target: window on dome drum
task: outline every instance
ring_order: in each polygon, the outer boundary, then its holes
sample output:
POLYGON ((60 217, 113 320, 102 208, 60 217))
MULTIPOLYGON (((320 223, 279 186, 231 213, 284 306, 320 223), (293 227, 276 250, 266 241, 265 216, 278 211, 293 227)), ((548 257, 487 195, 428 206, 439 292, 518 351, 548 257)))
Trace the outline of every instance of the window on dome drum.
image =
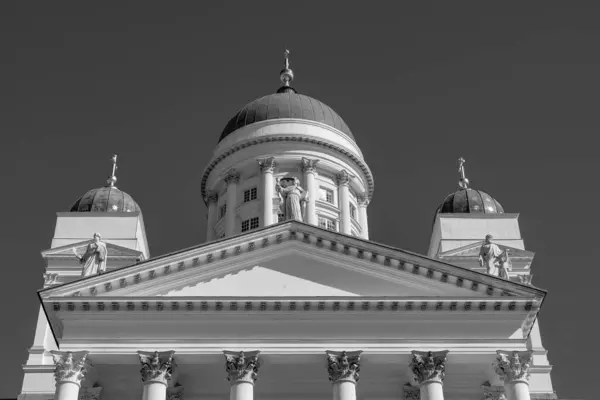
POLYGON ((251 230, 256 229, 259 227, 259 217, 253 217, 253 218, 242 221, 241 227, 241 231, 244 232, 251 230))
POLYGON ((334 197, 333 190, 321 187, 319 188, 320 196, 320 200, 325 201, 331 204, 334 204, 334 197))
POLYGON ((247 202, 257 199, 257 188, 255 187, 244 191, 244 203, 247 202))
POLYGON ((318 221, 320 229, 321 228, 326 229, 332 231, 337 231, 336 226, 336 221, 330 218, 319 216, 318 221))
POLYGON ((224 204, 220 207, 219 212, 219 218, 223 218, 226 214, 227 208, 227 204, 224 204))
POLYGON ((357 211, 356 207, 352 204, 350 204, 350 215, 352 219, 356 220, 356 211, 357 211))

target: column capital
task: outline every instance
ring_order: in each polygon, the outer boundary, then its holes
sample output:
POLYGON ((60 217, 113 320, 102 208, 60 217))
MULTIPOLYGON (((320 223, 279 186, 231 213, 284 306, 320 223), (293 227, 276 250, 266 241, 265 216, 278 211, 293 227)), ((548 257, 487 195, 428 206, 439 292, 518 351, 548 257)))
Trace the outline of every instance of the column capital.
POLYGON ((483 400, 507 400, 504 390, 504 386, 492 386, 489 382, 485 382, 482 386, 483 392, 483 400))
POLYGON ((341 171, 336 174, 336 177, 338 185, 348 185, 350 181, 354 176, 350 174, 347 170, 343 169, 341 171))
POLYGON ((55 378, 57 384, 67 382, 75 383, 80 386, 85 377, 87 371, 85 367, 86 360, 89 353, 88 351, 72 352, 65 352, 52 350, 51 353, 56 367, 54 372, 55 378))
POLYGON ((177 383, 174 387, 170 388, 167 389, 167 391, 166 400, 183 400, 184 388, 183 386, 177 383))
POLYGON ((227 378, 232 385, 235 384, 244 382, 253 384, 257 378, 258 372, 260 365, 258 358, 260 353, 259 351, 243 352, 223 351, 226 361, 226 369, 228 376, 227 378))
POLYGON ((207 202, 208 204, 213 203, 217 203, 218 199, 218 192, 214 191, 210 191, 208 192, 207 193, 207 202))
POLYGON ((505 383, 507 382, 518 381, 527 382, 530 375, 529 371, 532 361, 532 351, 506 351, 498 350, 497 353, 496 361, 493 365, 495 371, 505 383))
POLYGON ((365 207, 369 205, 370 201, 368 197, 368 195, 363 193, 364 194, 357 195, 357 205, 360 207, 365 207))
POLYGON ((301 160, 301 168, 303 173, 312 173, 316 172, 316 164, 320 161, 317 159, 312 159, 304 158, 304 156, 301 160))
POLYGON ((347 381, 355 383, 358 382, 360 367, 360 356, 363 351, 353 351, 349 352, 343 351, 340 352, 336 351, 326 351, 328 367, 329 380, 334 383, 347 381))
POLYGON ((403 388, 404 390, 404 400, 420 400, 420 389, 409 384, 405 384, 403 388))
POLYGON ((258 162, 260 169, 261 173, 265 173, 269 172, 273 174, 275 166, 275 161, 274 157, 268 157, 270 158, 260 159, 256 161, 258 162))
POLYGON ((176 351, 152 352, 138 351, 138 353, 142 367, 140 371, 142 380, 145 383, 156 382, 166 384, 171 379, 171 375, 173 371, 173 363, 174 365, 173 355, 176 351))
POLYGON ((224 178, 223 178, 226 184, 228 185, 232 183, 237 184, 239 181, 240 177, 240 173, 233 169, 231 169, 225 174, 224 178))
POLYGON ((98 386, 94 386, 90 388, 83 388, 80 391, 79 395, 78 400, 99 400, 101 391, 102 391, 102 387, 98 386))
POLYGON ((445 366, 447 359, 448 350, 444 351, 433 352, 429 351, 425 352, 421 351, 412 351, 412 361, 410 365, 410 368, 414 375, 415 380, 420 385, 428 381, 432 381, 443 382, 445 374, 445 366))

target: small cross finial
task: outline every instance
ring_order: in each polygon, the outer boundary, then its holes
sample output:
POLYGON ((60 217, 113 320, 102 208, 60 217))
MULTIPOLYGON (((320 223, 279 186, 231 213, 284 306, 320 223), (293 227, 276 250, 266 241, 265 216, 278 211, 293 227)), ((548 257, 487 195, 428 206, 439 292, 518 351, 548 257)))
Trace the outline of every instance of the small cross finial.
POLYGON ((284 52, 284 57, 285 61, 284 68, 281 72, 280 74, 280 78, 282 82, 285 87, 289 87, 290 86, 290 82, 293 80, 294 76, 293 72, 290 67, 289 57, 290 53, 290 52, 287 48, 284 52))
POLYGON ((467 161, 463 158, 461 156, 458 160, 459 164, 459 169, 458 169, 460 176, 459 182, 459 186, 464 189, 467 189, 469 184, 469 180, 466 178, 465 174, 464 163, 467 161))
POLYGON ((112 174, 111 175, 107 181, 107 184, 112 187, 113 186, 114 186, 117 180, 116 176, 117 164, 117 156, 116 154, 112 156, 111 160, 113 164, 112 170, 112 174))
POLYGON ((285 64, 285 69, 289 69, 289 58, 290 52, 287 48, 284 52, 285 64))

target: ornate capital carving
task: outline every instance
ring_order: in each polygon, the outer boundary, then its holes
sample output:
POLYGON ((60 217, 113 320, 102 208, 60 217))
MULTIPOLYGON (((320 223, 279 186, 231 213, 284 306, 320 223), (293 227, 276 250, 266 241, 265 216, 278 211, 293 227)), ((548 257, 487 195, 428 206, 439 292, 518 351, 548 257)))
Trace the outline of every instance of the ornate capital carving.
POLYGON ((360 363, 360 356, 363 351, 358 351, 348 352, 344 351, 340 352, 334 351, 326 351, 327 356, 329 380, 334 383, 348 381, 356 383, 359 379, 360 363))
POLYGON ((275 161, 274 157, 271 157, 267 158, 258 160, 258 162, 260 169, 261 173, 265 173, 268 172, 273 173, 274 171, 275 165, 275 161))
POLYGON ((171 379, 171 375, 173 371, 173 363, 174 365, 173 355, 176 351, 154 352, 150 352, 138 351, 138 353, 142 367, 140 371, 142 380, 144 382, 159 382, 166 385, 167 381, 171 379))
POLYGON ((236 184, 239 182, 240 176, 239 172, 233 169, 232 169, 228 171, 224 177, 224 180, 227 185, 232 184, 236 184))
POLYGON ((522 275, 518 275, 519 282, 522 284, 529 285, 531 285, 532 277, 534 276, 531 274, 520 274, 522 275))
POLYGON ((210 191, 208 192, 207 193, 207 202, 208 204, 213 203, 217 203, 218 201, 218 193, 215 191, 210 191))
POLYGON ((348 185, 350 181, 354 176, 344 169, 337 173, 336 176, 338 185, 348 185))
POLYGON ((368 194, 362 194, 357 196, 357 205, 360 207, 366 207, 369 205, 370 201, 367 195, 368 194))
POLYGON ((404 400, 420 400, 420 389, 409 384, 405 384, 403 388, 404 390, 404 400))
POLYGON ((483 400, 507 400, 506 396, 504 392, 504 386, 492 386, 489 382, 485 382, 482 386, 483 390, 483 400))
POLYGON ((412 351, 412 361, 410 365, 410 368, 414 375, 415 381, 421 384, 431 380, 441 382, 443 382, 445 374, 445 363, 446 365, 448 351, 430 352, 412 351))
POLYGON ((99 400, 100 394, 103 388, 99 386, 95 386, 91 388, 82 388, 82 390, 80 390, 78 400, 99 400))
POLYGON ((528 381, 530 375, 529 371, 532 361, 532 351, 513 351, 511 352, 498 350, 496 361, 493 365, 495 371, 504 382, 519 381, 528 381))
POLYGON ((260 352, 258 351, 254 351, 245 353, 242 351, 238 352, 224 351, 224 355, 226 360, 226 369, 230 383, 233 384, 243 382, 254 384, 254 382, 257 378, 258 372, 260 365, 258 359, 260 352))
POLYGON ((167 393, 166 400, 183 400, 184 396, 183 397, 184 391, 184 387, 178 383, 173 387, 167 389, 167 393))
POLYGON ((320 160, 304 158, 304 156, 301 160, 301 168, 303 173, 314 173, 316 170, 316 165, 319 161, 320 160))
POLYGON ((58 273, 45 273, 43 274, 44 280, 44 284, 47 285, 57 284, 58 273))
POLYGON ((88 351, 72 352, 62 352, 53 350, 51 353, 56 367, 54 371, 56 383, 72 382, 80 386, 85 377, 87 371, 85 367, 86 360, 89 353, 88 351))

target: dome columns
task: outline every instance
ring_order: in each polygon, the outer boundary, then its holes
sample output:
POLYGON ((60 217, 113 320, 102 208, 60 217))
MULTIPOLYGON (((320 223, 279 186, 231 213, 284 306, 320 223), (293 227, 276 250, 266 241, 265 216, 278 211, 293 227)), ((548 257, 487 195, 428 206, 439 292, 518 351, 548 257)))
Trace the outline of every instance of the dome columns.
POLYGON ((212 241, 216 239, 215 231, 214 228, 218 218, 218 209, 217 205, 218 199, 218 193, 212 191, 207 194, 208 213, 207 224, 206 241, 212 241))
POLYGON ((306 206, 306 223, 313 225, 318 225, 318 220, 316 212, 316 198, 318 189, 315 176, 316 172, 316 165, 319 160, 304 158, 301 161, 301 166, 304 177, 305 188, 308 192, 308 198, 306 206))
POLYGON ((274 196, 275 181, 274 177, 275 161, 273 157, 263 159, 258 161, 261 173, 261 178, 262 194, 261 198, 262 206, 261 226, 265 227, 274 224, 273 200, 274 196))
POLYGON ((362 195, 357 196, 358 213, 359 223, 361 227, 360 237, 366 240, 370 239, 369 238, 368 224, 367 209, 369 202, 368 196, 362 195))
POLYGON ((338 185, 338 192, 340 212, 340 232, 347 235, 351 234, 350 210, 349 187, 350 179, 354 177, 345 170, 341 170, 336 176, 338 185))
POLYGON ((237 186, 240 178, 240 174, 236 170, 231 170, 227 172, 224 180, 227 186, 226 197, 226 204, 225 227, 225 233, 226 237, 232 237, 235 233, 236 212, 237 204, 237 186))

